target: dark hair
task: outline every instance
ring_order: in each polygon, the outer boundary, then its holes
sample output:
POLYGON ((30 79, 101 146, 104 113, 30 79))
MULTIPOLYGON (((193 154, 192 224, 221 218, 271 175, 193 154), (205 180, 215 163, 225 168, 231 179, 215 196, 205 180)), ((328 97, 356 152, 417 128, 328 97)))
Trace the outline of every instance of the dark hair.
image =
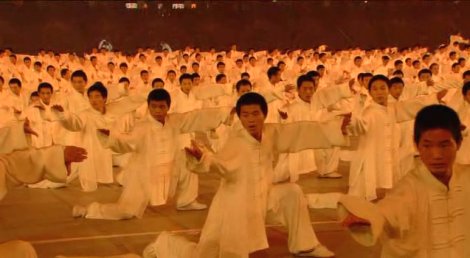
POLYGON ((224 74, 223 73, 216 75, 216 82, 218 82, 222 80, 222 79, 228 77, 224 74))
POLYGON ((404 81, 401 78, 397 77, 392 77, 394 78, 390 79, 388 86, 390 88, 393 84, 400 83, 404 85, 404 81))
POLYGON ((121 62, 123 63, 120 63, 119 68, 124 67, 128 67, 128 66, 125 62, 121 62))
POLYGON ((52 93, 53 91, 53 86, 49 83, 45 82, 41 82, 43 83, 40 83, 37 89, 37 92, 40 92, 41 89, 50 89, 52 93))
POLYGON ((470 70, 466 70, 463 74, 462 78, 465 78, 466 76, 470 76, 470 70))
POLYGON ((270 67, 267 72, 267 75, 270 80, 273 76, 274 76, 280 72, 280 68, 276 67, 270 67))
POLYGON ((151 101, 165 101, 167 104, 169 108, 171 104, 171 97, 169 93, 164 89, 155 89, 151 91, 148 96, 147 101, 148 105, 151 101))
POLYGON ((455 141, 459 144, 462 140, 461 125, 459 117, 457 113, 452 109, 446 106, 442 105, 432 105, 425 107, 419 111, 416 117, 414 127, 414 141, 417 145, 423 133, 429 130, 438 128, 447 130, 451 132, 455 141))
POLYGON ((470 89, 470 82, 467 82, 463 85, 462 90, 462 95, 465 96, 470 89))
POLYGON ((21 81, 17 78, 13 78, 11 79, 10 79, 8 84, 18 84, 20 88, 22 85, 21 81))
POLYGON ((107 98, 108 92, 106 87, 100 82, 96 82, 88 88, 87 92, 87 96, 88 96, 94 91, 98 91, 103 98, 107 98))
POLYGON ((251 89, 252 87, 252 85, 250 81, 245 79, 242 79, 238 81, 235 86, 236 88, 236 90, 238 93, 241 87, 242 86, 249 85, 251 89))
POLYGON ((451 67, 454 68, 457 66, 461 66, 460 65, 457 61, 456 63, 453 63, 451 67))
POLYGON ((238 116, 240 116, 241 108, 242 106, 249 105, 259 105, 261 110, 266 118, 268 112, 268 108, 267 103, 263 96, 257 93, 251 92, 250 92, 241 96, 238 100, 236 104, 236 111, 238 116))
POLYGON ((141 76, 146 73, 146 74, 150 74, 149 73, 148 71, 144 69, 145 70, 141 70, 140 74, 141 76))
POLYGON ((428 74, 432 74, 432 72, 428 69, 421 69, 418 73, 418 77, 422 77, 420 76, 427 73, 428 74))
POLYGON ((152 86, 157 83, 160 82, 164 84, 164 81, 160 78, 156 78, 152 80, 152 85, 151 83, 152 86))
POLYGON ((241 74, 241 78, 245 76, 248 76, 250 78, 251 77, 249 73, 248 72, 244 72, 242 73, 241 74))
POLYGON ((126 77, 121 77, 118 82, 118 83, 122 83, 125 82, 130 83, 130 80, 126 77))
POLYGON ((397 60, 394 62, 394 66, 400 65, 403 64, 403 61, 399 60, 397 60))
POLYGON ((33 66, 38 66, 42 67, 42 63, 38 61, 37 61, 35 62, 34 62, 33 66))
POLYGON ((175 74, 176 76, 176 72, 173 70, 169 70, 167 73, 167 75, 171 73, 175 74))
POLYGON ((401 75, 403 76, 404 75, 403 71, 399 70, 395 70, 392 75, 394 76, 401 75))
POLYGON ((39 97, 39 95, 37 91, 35 91, 30 94, 30 98, 35 97, 39 97))
POLYGON ((86 83, 88 80, 86 73, 82 70, 77 70, 73 72, 71 76, 71 80, 72 79, 75 77, 79 77, 83 78, 86 83))
POLYGON ((179 78, 179 83, 181 84, 184 79, 188 79, 192 81, 192 75, 187 73, 182 74, 179 78))
POLYGON ((312 82, 315 86, 315 83, 312 77, 311 77, 307 75, 302 75, 298 77, 297 82, 297 89, 300 89, 301 85, 305 82, 312 82))
POLYGON ((390 81, 389 80, 386 76, 380 74, 378 75, 373 76, 371 80, 369 81, 368 86, 368 90, 370 91, 372 84, 377 81, 382 81, 386 82, 387 85, 390 85, 390 81))
POLYGON ((305 75, 312 79, 315 77, 320 77, 320 73, 316 71, 312 70, 312 71, 307 72, 305 75))
POLYGON ((225 63, 223 62, 218 62, 216 66, 216 67, 223 66, 221 65, 225 66, 225 63))
POLYGON ((0 81, 4 83, 5 81, 5 80, 1 75, 0 77, 0 81))

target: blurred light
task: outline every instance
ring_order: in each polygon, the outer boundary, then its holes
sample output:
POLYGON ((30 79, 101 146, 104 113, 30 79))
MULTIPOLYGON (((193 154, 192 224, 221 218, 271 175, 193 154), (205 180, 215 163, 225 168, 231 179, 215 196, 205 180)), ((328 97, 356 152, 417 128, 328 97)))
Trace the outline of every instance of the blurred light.
POLYGON ((363 2, 366 4, 369 2, 367 0, 363 2))
POLYGON ((136 3, 126 3, 125 5, 127 9, 138 9, 138 4, 136 3))
POLYGON ((191 9, 196 9, 197 8, 197 4, 196 3, 192 3, 191 5, 191 9))

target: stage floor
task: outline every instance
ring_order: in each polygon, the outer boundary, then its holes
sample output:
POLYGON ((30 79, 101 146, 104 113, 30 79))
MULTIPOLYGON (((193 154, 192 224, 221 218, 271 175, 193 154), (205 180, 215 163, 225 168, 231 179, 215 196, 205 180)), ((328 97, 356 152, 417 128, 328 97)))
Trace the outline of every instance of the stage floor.
MULTIPOLYGON (((116 201, 120 194, 121 187, 114 185, 101 185, 97 191, 92 193, 83 193, 75 181, 70 187, 54 190, 19 188, 12 190, 0 204, 0 242, 17 239, 32 242, 40 258, 49 258, 58 255, 113 255, 127 253, 141 254, 144 247, 150 242, 162 231, 170 231, 177 232, 197 241, 198 236, 208 211, 193 211, 179 212, 170 204, 165 206, 148 208, 143 219, 135 219, 123 221, 89 220, 71 218, 73 204, 80 204, 85 205, 93 201, 106 202, 116 201)), ((310 210, 312 223, 320 241, 336 254, 336 258, 366 258, 379 257, 380 247, 366 248, 354 242, 345 230, 341 228, 336 218, 336 209, 317 209, 310 210)), ((300 183, 305 193, 346 192, 348 179, 347 175, 349 163, 341 162, 339 172, 345 176, 341 179, 318 179, 316 173, 307 174, 301 177, 300 183)), ((287 251, 287 233, 281 226, 268 225, 267 229, 269 240, 270 248, 256 253, 250 256, 254 258, 281 258, 294 257, 287 251)), ((214 175, 202 175, 200 179, 200 201, 209 204, 218 186, 218 178, 214 175)))

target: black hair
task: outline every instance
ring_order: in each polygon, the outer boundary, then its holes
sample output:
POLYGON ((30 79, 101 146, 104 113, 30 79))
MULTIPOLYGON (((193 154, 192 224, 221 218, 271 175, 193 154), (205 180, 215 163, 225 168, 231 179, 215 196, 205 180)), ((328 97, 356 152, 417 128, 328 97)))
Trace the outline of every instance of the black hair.
POLYGON ((431 74, 432 76, 432 72, 428 69, 421 69, 418 73, 418 77, 421 77, 421 75, 425 74, 428 73, 426 74, 431 74))
POLYGON ((140 74, 141 76, 146 73, 146 74, 150 74, 149 73, 148 71, 144 69, 145 70, 141 70, 140 74))
POLYGON ((153 89, 149 94, 147 98, 147 102, 148 104, 152 101, 164 101, 167 103, 168 107, 169 108, 171 104, 171 97, 169 93, 164 89, 153 89))
POLYGON ((462 90, 462 95, 465 96, 470 89, 470 82, 467 82, 463 85, 462 90))
POLYGON ((160 78, 156 78, 152 80, 152 85, 151 83, 152 86, 157 83, 160 82, 164 84, 164 81, 160 78))
POLYGON ((64 77, 67 73, 69 70, 66 68, 64 68, 60 70, 60 73, 61 77, 64 77))
POLYGON ((128 66, 125 62, 121 62, 123 63, 120 63, 119 68, 125 67, 129 67, 128 66))
POLYGON ((312 82, 315 86, 315 83, 313 79, 314 78, 307 75, 302 75, 298 77, 297 82, 297 89, 300 89, 301 85, 305 82, 312 82))
POLYGON ((228 77, 224 74, 222 73, 217 75, 216 76, 216 82, 217 82, 221 81, 225 76, 225 78, 228 77))
POLYGON ((50 89, 52 93, 53 91, 53 86, 49 83, 45 82, 41 82, 43 83, 40 83, 37 89, 37 92, 40 92, 41 89, 50 89))
POLYGON ((8 84, 18 84, 20 88, 22 85, 21 80, 20 80, 17 78, 14 78, 10 79, 8 84))
POLYGON ((378 75, 373 76, 371 80, 369 81, 368 86, 368 90, 370 91, 372 84, 377 81, 382 81, 386 82, 387 86, 390 85, 390 81, 389 80, 386 76, 380 74, 378 75))
POLYGON ((320 77, 320 73, 316 71, 312 70, 312 71, 307 72, 305 75, 312 79, 315 77, 320 77))
POLYGON ((125 82, 130 83, 130 80, 126 77, 121 77, 118 82, 118 83, 122 83, 125 82))
POLYGON ((250 78, 251 77, 249 73, 248 72, 244 72, 242 73, 241 74, 241 78, 245 76, 248 76, 250 78))
POLYGON ((470 76, 470 70, 466 70, 463 74, 462 78, 465 78, 466 76, 470 76))
POLYGON ((179 77, 179 83, 181 84, 184 79, 188 79, 192 81, 192 77, 191 74, 185 73, 183 74, 179 77))
POLYGON ((399 77, 394 77, 390 79, 388 86, 390 88, 393 84, 400 83, 403 85, 405 85, 403 80, 399 77))
POLYGON ((394 76, 401 75, 403 76, 404 75, 403 71, 399 70, 395 70, 392 75, 394 76))
POLYGON ((90 92, 96 91, 100 93, 100 94, 103 98, 107 98, 108 94, 107 88, 103 85, 104 84, 100 82, 96 82, 88 88, 87 92, 87 96, 88 96, 92 93, 90 92))
POLYGON ((265 99, 262 95, 253 92, 249 92, 241 96, 238 100, 236 104, 236 111, 238 116, 240 116, 242 106, 251 105, 259 105, 261 110, 266 118, 268 112, 268 108, 267 103, 265 99))
POLYGON ((191 75, 193 82, 195 78, 201 78, 201 76, 197 73, 192 73, 191 75))
POLYGON ((167 75, 171 73, 175 74, 176 76, 176 72, 173 70, 169 70, 167 73, 167 75))
POLYGON ((39 97, 39 93, 36 91, 34 91, 30 94, 30 98, 35 97, 39 97))
POLYGON ((221 65, 225 66, 225 63, 223 62, 218 62, 216 66, 216 67, 223 66, 221 65))
POLYGON ((452 109, 446 106, 442 105, 430 105, 420 110, 417 114, 414 125, 414 140, 415 144, 418 144, 423 133, 429 130, 437 128, 447 130, 451 132, 455 141, 459 144, 462 142, 461 123, 458 114, 452 109))
POLYGON ((460 65, 457 61, 456 63, 453 63, 451 67, 454 68, 457 66, 461 66, 460 65))
POLYGON ((252 88, 252 85, 250 81, 245 79, 242 79, 238 81, 235 86, 236 88, 236 90, 238 93, 241 87, 242 86, 247 85, 251 86, 249 87, 252 88))
POLYGON ((71 76, 71 80, 72 79, 75 77, 79 77, 83 78, 86 83, 88 80, 86 73, 82 70, 77 70, 73 72, 71 76))
POLYGON ((274 76, 280 72, 280 68, 276 67, 270 67, 267 72, 267 75, 270 80, 273 76, 274 76))

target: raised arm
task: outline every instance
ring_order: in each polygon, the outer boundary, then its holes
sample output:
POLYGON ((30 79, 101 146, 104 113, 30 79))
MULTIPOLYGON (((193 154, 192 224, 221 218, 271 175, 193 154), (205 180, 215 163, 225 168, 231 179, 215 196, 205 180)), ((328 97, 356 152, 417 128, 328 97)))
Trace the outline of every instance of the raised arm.
POLYGON ((174 124, 180 133, 203 132, 213 129, 217 128, 221 124, 227 120, 230 114, 231 108, 227 108, 212 108, 197 110, 189 112, 183 113, 174 113, 170 115, 170 122, 174 124))
POLYGON ((273 137, 275 137, 276 145, 278 152, 283 153, 292 153, 307 149, 327 149, 336 146, 347 146, 348 144, 347 137, 344 136, 341 130, 343 120, 339 118, 325 122, 319 122, 305 121, 286 124, 274 124, 266 125, 274 127, 274 132, 273 137))

